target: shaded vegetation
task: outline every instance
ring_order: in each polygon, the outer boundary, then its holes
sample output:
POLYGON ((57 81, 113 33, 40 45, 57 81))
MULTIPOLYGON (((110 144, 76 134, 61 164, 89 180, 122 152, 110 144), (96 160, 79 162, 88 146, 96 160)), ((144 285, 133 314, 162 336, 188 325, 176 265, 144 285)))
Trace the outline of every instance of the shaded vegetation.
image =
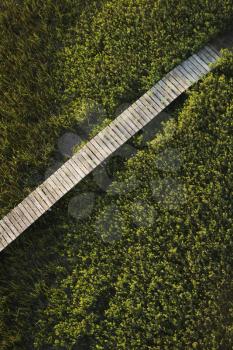
POLYGON ((233 58, 232 54, 226 54, 222 64, 214 73, 209 75, 196 91, 192 93, 187 104, 179 116, 178 123, 172 121, 167 124, 163 133, 156 137, 147 151, 143 151, 129 161, 126 171, 119 174, 117 182, 113 183, 106 198, 100 204, 96 216, 91 216, 90 221, 77 229, 77 236, 73 235, 68 236, 67 256, 71 270, 49 292, 48 304, 39 323, 41 328, 36 337, 36 343, 43 347, 45 338, 50 340, 46 343, 67 348, 77 348, 88 339, 89 349, 193 349, 231 349, 233 344, 232 321, 232 266, 232 187, 233 141, 232 137, 233 113, 233 78, 230 72, 233 58), (119 190, 119 196, 112 196, 111 191, 114 187, 119 190), (119 183, 126 183, 124 192, 120 191, 119 183), (132 182, 140 183, 133 190, 130 186, 132 182))
POLYGON ((22 1, 4 0, 1 5, 1 34, 0 52, 2 60, 0 71, 1 80, 0 93, 1 132, 0 145, 0 216, 4 214, 11 208, 42 180, 44 171, 56 146, 57 137, 67 129, 74 129, 83 120, 89 117, 89 112, 95 104, 101 105, 108 113, 111 118, 115 109, 120 103, 134 99, 176 64, 230 24, 232 19, 233 7, 231 0, 201 2, 197 0, 191 2, 186 0, 160 1, 131 0, 109 1, 76 1, 72 0, 58 1, 22 1))
MULTIPOLYGON (((231 349, 233 344, 232 321, 232 167, 233 55, 227 52, 217 68, 192 93, 177 121, 169 122, 162 133, 142 151, 128 162, 125 170, 120 173, 105 196, 90 177, 80 184, 37 223, 1 254, 0 277, 0 348, 4 350, 17 349, 158 349, 231 349), (95 205, 91 216, 87 219, 76 222, 66 214, 70 197, 86 191, 96 192, 95 205)), ((2 38, 0 48, 3 63, 0 68, 1 88, 0 216, 7 211, 39 181, 55 147, 57 138, 64 130, 77 128, 89 115, 97 102, 111 119, 118 104, 134 99, 177 63, 231 23, 233 14, 233 6, 231 1, 166 1, 51 1, 17 1, 3 0, 1 16, 2 38)), ((113 160, 113 173, 116 166, 113 160)))
MULTIPOLYGON (((65 199, 63 209, 59 207, 47 216, 52 225, 49 229, 44 225, 34 228, 33 237, 23 235, 12 250, 4 253, 1 270, 1 346, 5 349, 11 348, 66 349, 204 349, 231 349, 233 344, 232 323, 232 184, 233 145, 232 134, 233 79, 232 74, 233 55, 226 52, 221 63, 191 94, 177 121, 168 121, 163 132, 156 136, 146 149, 128 161, 125 171, 119 173, 117 179, 110 187, 107 195, 98 197, 93 213, 88 220, 76 223, 64 215, 65 199), (140 184, 132 188, 131 183, 140 184)), ((90 190, 91 178, 89 183, 83 183, 76 191, 90 190)))

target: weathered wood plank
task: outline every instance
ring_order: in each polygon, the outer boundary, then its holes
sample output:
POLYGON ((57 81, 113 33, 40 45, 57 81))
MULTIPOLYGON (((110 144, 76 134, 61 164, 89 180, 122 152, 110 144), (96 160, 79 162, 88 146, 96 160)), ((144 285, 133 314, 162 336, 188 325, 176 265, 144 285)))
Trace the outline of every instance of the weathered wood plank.
POLYGON ((158 114, 160 109, 151 97, 148 96, 146 92, 142 97, 135 102, 135 109, 139 114, 141 116, 139 117, 144 119, 146 123, 150 122, 153 117, 158 114), (143 114, 141 112, 142 110, 143 114))
MULTIPOLYGON (((183 62, 179 67, 179 69, 184 69, 184 71, 188 72, 186 73, 189 73, 190 77, 191 75, 194 83, 198 81, 200 77, 200 76, 195 73, 190 66, 187 61, 183 62)), ((185 72, 184 73, 185 75, 185 72)))
POLYGON ((92 144, 94 148, 95 146, 96 151, 101 153, 103 157, 103 161, 112 154, 115 150, 115 149, 118 145, 115 140, 109 138, 108 136, 108 143, 106 137, 107 136, 100 138, 99 134, 94 137, 94 138, 90 140, 90 144, 92 144))
POLYGON ((168 77, 163 78, 162 81, 168 86, 168 90, 169 88, 171 92, 172 91, 173 94, 177 97, 181 96, 179 95, 183 92, 183 88, 182 90, 179 89, 178 84, 176 86, 172 83, 168 77))
POLYGON ((103 161, 112 153, 112 149, 111 149, 108 147, 107 149, 106 146, 99 138, 99 143, 96 142, 96 138, 95 140, 94 138, 90 140, 89 143, 93 150, 93 151, 98 152, 100 156, 101 156, 103 161))
POLYGON ((95 166, 97 166, 103 161, 96 155, 98 154, 94 154, 90 148, 89 149, 87 143, 83 148, 83 149, 85 152, 92 160, 95 164, 95 166))
POLYGON ((174 92, 171 89, 162 79, 157 83, 168 96, 170 96, 171 100, 172 101, 177 98, 178 95, 174 92))
POLYGON ((121 117, 130 127, 132 129, 133 135, 138 132, 138 128, 142 127, 142 126, 144 122, 138 115, 135 108, 135 103, 133 103, 130 107, 125 110, 121 115, 121 117))
POLYGON ((191 58, 187 60, 187 64, 195 74, 198 78, 199 79, 203 76, 203 72, 197 68, 197 66, 193 64, 192 59, 193 58, 191 58))
POLYGON ((164 90, 159 84, 157 84, 151 89, 154 93, 154 95, 158 97, 163 105, 165 106, 163 107, 167 107, 171 102, 173 102, 174 99, 169 95, 164 90))
POLYGON ((127 125, 121 124, 119 119, 116 121, 115 121, 112 123, 113 127, 117 128, 121 133, 121 135, 122 133, 125 137, 127 141, 133 134, 133 132, 131 128, 127 125))
POLYGON ((78 169, 76 165, 71 158, 66 164, 67 169, 69 169, 70 173, 71 173, 73 174, 73 178, 75 178, 77 182, 84 178, 85 176, 85 175, 81 168, 78 169))
POLYGON ((113 137, 111 133, 111 129, 107 126, 106 128, 98 133, 94 139, 96 139, 97 143, 100 141, 96 138, 98 137, 101 141, 101 146, 103 142, 107 147, 109 144, 109 148, 111 148, 111 149, 119 146, 119 144, 117 140, 113 137))
POLYGON ((208 73, 208 71, 201 65, 200 65, 193 57, 189 59, 189 61, 195 69, 196 72, 196 70, 200 73, 198 74, 204 75, 208 73))
POLYGON ((71 162, 70 160, 66 162, 65 166, 61 167, 62 172, 66 174, 67 178, 68 177, 72 184, 77 184, 77 182, 83 178, 83 177, 80 171, 78 172, 71 166, 71 162))
POLYGON ((119 119, 119 123, 124 127, 125 127, 132 137, 136 133, 138 129, 135 126, 135 119, 137 122, 137 118, 134 116, 132 114, 128 108, 129 113, 135 118, 126 118, 126 114, 121 114, 119 119))
POLYGON ((128 120, 132 125, 133 123, 132 129, 133 127, 134 134, 138 132, 138 130, 144 126, 145 124, 143 123, 145 123, 141 116, 140 116, 138 112, 138 108, 137 108, 134 103, 134 107, 132 106, 131 106, 125 111, 124 116, 124 117, 126 121, 128 120))
POLYGON ((0 239, 1 237, 0 243, 5 244, 6 244, 6 246, 13 241, 16 237, 17 239, 17 235, 12 234, 12 232, 4 222, 3 222, 1 223, 0 224, 0 239))
POLYGON ((159 113, 158 110, 159 109, 151 108, 145 108, 145 104, 143 103, 147 103, 154 106, 157 108, 155 105, 155 103, 147 94, 145 97, 145 94, 143 98, 146 100, 141 99, 136 101, 134 109, 143 117, 146 123, 148 123, 153 119, 155 115, 159 113), (141 112, 142 110, 142 114, 141 112))
POLYGON ((170 73, 169 73, 164 77, 167 78, 174 86, 178 86, 177 87, 182 94, 187 88, 187 84, 186 86, 184 83, 178 76, 174 77, 171 71, 170 73))
POLYGON ((176 67, 178 71, 182 74, 187 78, 187 80, 191 81, 191 85, 192 85, 196 82, 196 78, 193 77, 190 72, 185 69, 186 68, 181 65, 177 66, 179 67, 176 67))
POLYGON ((222 40, 222 43, 223 45, 219 47, 217 47, 216 43, 210 43, 207 45, 205 46, 215 53, 216 57, 215 56, 216 60, 220 58, 221 56, 221 50, 224 49, 232 49, 233 43, 233 35, 232 37, 233 32, 232 31, 229 37, 228 35, 228 39, 224 40, 224 44, 222 40))
POLYGON ((88 166, 80 155, 78 152, 74 157, 72 157, 73 162, 74 162, 78 172, 79 169, 83 170, 82 171, 85 175, 86 176, 88 175, 90 171, 88 166))
POLYGON ((141 123, 139 123, 138 119, 138 115, 136 114, 137 112, 133 109, 127 109, 124 113, 125 119, 129 119, 132 124, 135 125, 135 134, 141 127, 142 129, 141 123))
POLYGON ((17 228, 14 225, 13 226, 6 215, 0 222, 1 223, 1 227, 2 227, 4 231, 3 234, 8 234, 8 236, 12 237, 12 239, 16 238, 18 236, 18 232, 17 228))
POLYGON ((146 108, 145 108, 148 113, 150 113, 149 117, 151 121, 151 116, 154 116, 158 114, 161 110, 161 108, 157 105, 152 97, 150 97, 146 92, 138 101, 142 103, 146 108))
POLYGON ((56 203, 57 201, 60 197, 57 193, 53 187, 49 182, 48 179, 43 183, 41 184, 40 188, 43 188, 44 191, 51 201, 53 201, 53 203, 56 203))
POLYGON ((182 81, 183 86, 187 89, 192 86, 193 83, 192 82, 189 78, 182 73, 181 72, 178 68, 177 66, 176 68, 171 71, 170 73, 175 79, 179 79, 180 83, 182 81))
POLYGON ((131 109, 134 113, 137 119, 142 121, 141 123, 143 127, 151 120, 152 116, 159 112, 156 111, 158 110, 155 110, 151 103, 150 103, 146 100, 145 96, 141 96, 143 97, 141 98, 134 102, 134 103, 131 107, 131 109))
POLYGON ((138 117, 134 111, 134 110, 130 105, 130 108, 128 108, 121 114, 121 118, 131 130, 131 135, 133 136, 141 126, 141 124, 138 120, 138 117))
POLYGON ((133 108, 129 108, 131 109, 127 109, 122 116, 122 120, 123 118, 125 123, 130 125, 133 131, 132 132, 132 136, 136 134, 138 132, 139 128, 142 128, 142 121, 140 124, 138 120, 139 117, 137 111, 133 108))
POLYGON ((155 96, 154 90, 153 92, 151 88, 148 92, 147 90, 147 93, 142 96, 146 95, 154 101, 156 106, 156 109, 161 112, 165 107, 165 105, 161 102, 160 98, 156 95, 155 96))
MULTIPOLYGON (((6 234, 6 230, 2 227, 4 226, 0 226, 0 239, 1 237, 0 241, 0 245, 1 243, 5 248, 8 244, 8 242, 6 238, 5 239, 6 234)), ((13 240, 17 237, 13 238, 11 239, 13 240)), ((8 238, 9 240, 9 235, 8 238)))
MULTIPOLYGON (((132 107, 138 114, 142 115, 143 120, 144 119, 146 123, 150 122, 153 117, 155 113, 151 112, 152 111, 146 108, 145 107, 141 99, 139 99, 134 103, 132 107), (142 114, 141 112, 142 110, 142 114)), ((158 111, 155 112, 158 113, 158 111)))
POLYGON ((79 152, 79 159, 82 160, 84 166, 88 169, 89 173, 95 168, 96 164, 96 163, 91 157, 85 150, 81 149, 79 152))
POLYGON ((100 147, 104 146, 108 149, 111 149, 112 152, 114 152, 117 146, 118 148, 119 146, 119 144, 113 136, 111 136, 110 131, 110 129, 105 128, 105 129, 97 134, 92 140, 95 140, 96 143, 99 144, 100 147))
POLYGON ((16 208, 15 208, 11 210, 11 217, 10 219, 14 218, 17 223, 20 227, 22 231, 20 231, 20 233, 22 232, 29 226, 28 223, 26 223, 16 210, 16 208))
POLYGON ((190 60, 187 60, 185 64, 186 64, 186 70, 188 66, 190 70, 194 76, 197 82, 203 75, 193 64, 192 64, 190 60))
POLYGON ((212 56, 215 60, 219 59, 220 55, 220 54, 221 53, 216 50, 215 49, 213 46, 208 45, 206 46, 205 46, 204 50, 208 51, 211 57, 212 56))
POLYGON ((51 180, 55 187, 55 189, 58 195, 62 197, 65 194, 73 187, 76 182, 68 177, 66 173, 67 172, 67 168, 65 171, 63 169, 59 169, 56 173, 55 172, 51 178, 51 180))
POLYGON ((124 137, 121 137, 119 136, 119 132, 113 128, 113 127, 110 123, 107 128, 108 128, 108 132, 109 136, 115 140, 117 142, 118 146, 118 147, 125 143, 125 141, 124 137))
POLYGON ((5 238, 5 235, 0 233, 0 251, 1 251, 7 247, 10 243, 9 244, 5 238))
POLYGON ((120 147, 124 142, 110 127, 109 124, 103 131, 98 134, 98 136, 102 139, 104 143, 108 144, 108 139, 114 146, 114 152, 116 148, 116 147, 120 147))
POLYGON ((166 106, 170 105, 169 104, 173 102, 176 97, 171 97, 171 95, 165 90, 164 89, 158 82, 155 86, 155 88, 153 90, 157 97, 158 96, 160 98, 162 103, 166 106))
MULTIPOLYGON (((115 133, 111 130, 109 126, 106 128, 100 133, 98 135, 102 141, 106 146, 107 147, 113 148, 114 153, 115 151, 115 149, 119 147, 122 143, 122 140, 117 137, 115 133)), ((97 141, 98 143, 98 138, 97 141)))
POLYGON ((214 60, 213 59, 209 57, 207 51, 206 53, 202 52, 203 53, 199 53, 198 56, 201 60, 202 59, 203 62, 205 62, 205 64, 209 66, 209 70, 211 70, 210 65, 214 63, 216 61, 214 60))
POLYGON ((207 62, 205 63, 212 64, 216 62, 216 60, 210 53, 207 49, 208 48, 205 48, 199 52, 198 55, 198 56, 203 57, 201 58, 207 62))
POLYGON ((132 137, 137 132, 139 123, 138 124, 137 117, 132 113, 133 112, 128 110, 130 109, 126 109, 119 117, 119 120, 122 125, 125 126, 131 135, 132 137))
POLYGON ((27 200, 29 199, 27 197, 19 204, 23 204, 22 205, 28 213, 29 215, 34 221, 38 219, 41 213, 37 210, 33 208, 31 202, 27 200))
MULTIPOLYGON (((47 188, 49 185, 50 192, 56 197, 53 197, 57 200, 61 197, 63 196, 63 191, 61 191, 59 187, 61 187, 61 186, 58 182, 54 177, 54 175, 52 175, 52 176, 46 179, 46 184, 47 188)), ((67 187, 64 187, 64 194, 66 190, 67 192, 70 187, 67 184, 67 187)), ((65 181, 64 182, 65 184, 65 181)))
POLYGON ((85 167, 86 165, 88 166, 88 170, 91 172, 96 166, 96 164, 94 160, 84 151, 86 150, 81 149, 79 152, 81 158, 83 158, 85 162, 85 167))
POLYGON ((131 134, 124 129, 126 128, 123 128, 119 122, 119 120, 115 121, 115 120, 111 123, 110 128, 112 128, 116 134, 117 132, 118 134, 121 138, 122 139, 125 141, 127 141, 131 136, 131 134))
POLYGON ((15 228, 16 233, 13 232, 10 228, 4 221, 5 220, 1 220, 0 225, 0 235, 4 237, 5 237, 6 234, 11 240, 13 240, 17 237, 17 233, 18 233, 16 229, 15 228))
POLYGON ((65 178, 68 185, 71 186, 72 186, 77 183, 77 180, 80 179, 80 174, 76 172, 74 172, 73 168, 70 167, 70 160, 68 161, 60 167, 56 173, 54 173, 54 177, 55 175, 56 177, 57 173, 63 178, 65 173, 65 178))
POLYGON ((75 184, 77 184, 77 178, 78 180, 80 176, 69 169, 66 164, 67 162, 61 166, 54 174, 55 177, 58 173, 60 177, 60 178, 64 179, 67 185, 71 187, 75 184))
POLYGON ((51 207, 54 203, 54 201, 51 201, 47 195, 47 193, 45 194, 42 187, 41 189, 39 185, 35 191, 33 191, 34 196, 36 192, 37 195, 38 193, 38 196, 42 197, 45 203, 47 203, 48 207, 51 207))
POLYGON ((86 161, 80 153, 81 152, 77 152, 72 158, 72 159, 75 164, 77 168, 77 172, 79 168, 81 168, 86 177, 90 172, 91 171, 89 163, 86 162, 86 161))
POLYGON ((78 157, 79 159, 82 163, 85 168, 87 168, 88 172, 88 174, 95 168, 95 164, 82 150, 80 151, 79 152, 78 157))
POLYGON ((58 174, 61 172, 61 169, 59 173, 57 170, 56 174, 56 176, 54 172, 46 181, 54 190, 58 196, 62 196, 67 192, 70 187, 67 183, 66 180, 66 178, 62 178, 62 176, 58 174))
MULTIPOLYGON (((26 207, 23 205, 24 201, 22 201, 22 202, 18 204, 17 208, 26 216, 28 220, 31 224, 35 221, 34 219, 29 213, 26 207)), ((46 207, 44 208, 43 206, 43 213, 47 211, 48 208, 46 207)), ((42 203, 40 202, 39 202, 40 204, 42 203)), ((31 193, 30 195, 32 195, 31 193)))
MULTIPOLYGON (((20 203, 19 203, 18 207, 19 207, 22 212, 23 210, 24 215, 27 216, 29 221, 34 222, 36 216, 36 220, 38 215, 31 215, 31 207, 28 205, 26 200, 25 199, 20 203)), ((49 209, 47 208, 51 207, 47 205, 46 204, 38 194, 35 191, 30 194, 31 198, 32 197, 39 203, 43 210, 43 213, 49 209)))
POLYGON ((70 160, 69 161, 69 162, 60 168, 58 172, 53 175, 57 177, 59 176, 59 181, 61 182, 60 178, 61 179, 65 179, 66 183, 66 185, 72 188, 75 184, 76 185, 79 180, 82 179, 82 176, 80 171, 75 171, 75 170, 72 166, 70 160))
POLYGON ((22 205, 26 208, 29 213, 30 216, 35 220, 35 219, 37 220, 44 212, 43 206, 40 203, 40 205, 38 208, 33 202, 33 200, 30 200, 30 197, 36 198, 33 196, 35 195, 31 193, 31 194, 24 199, 22 203, 22 205))
POLYGON ((150 121, 151 119, 148 118, 148 114, 145 114, 146 108, 144 107, 143 109, 143 105, 141 101, 140 104, 141 102, 141 106, 137 106, 134 108, 135 112, 133 113, 137 113, 137 116, 144 118, 144 125, 143 127, 147 125, 150 121), (147 119, 144 117, 147 116, 147 119))
POLYGON ((0 249, 1 251, 1 246, 3 243, 7 243, 6 239, 4 238, 6 234, 8 237, 11 241, 15 239, 16 238, 10 231, 10 235, 7 234, 5 228, 1 225, 1 221, 0 224, 0 249))
MULTIPOLYGON (((20 210, 18 206, 17 206, 13 209, 14 211, 14 213, 16 213, 20 219, 22 222, 23 220, 23 223, 29 226, 31 225, 32 221, 28 219, 26 215, 24 215, 24 213, 20 210)), ((44 211, 43 212, 44 214, 44 211)))
POLYGON ((193 56, 193 60, 194 59, 199 62, 200 65, 204 68, 206 72, 209 72, 210 71, 210 67, 209 66, 205 61, 206 60, 203 60, 201 55, 198 55, 194 54, 193 56))
POLYGON ((44 211, 46 211, 41 203, 37 199, 34 195, 30 194, 27 198, 27 202, 29 203, 30 202, 33 204, 29 207, 32 209, 32 207, 35 213, 36 211, 36 215, 38 216, 38 218, 46 212, 44 211))
POLYGON ((11 211, 7 217, 11 223, 12 224, 16 227, 17 231, 20 233, 24 230, 25 224, 24 226, 22 222, 20 225, 20 223, 17 217, 16 218, 13 212, 14 211, 11 211))
POLYGON ((63 168, 61 170, 65 172, 68 170, 69 170, 69 176, 74 183, 77 183, 82 180, 85 176, 85 175, 81 170, 76 168, 75 164, 73 162, 71 158, 66 164, 67 165, 63 168))
POLYGON ((88 142, 86 145, 87 148, 94 154, 95 154, 99 161, 99 162, 103 162, 108 156, 108 155, 112 153, 111 152, 109 149, 109 154, 107 155, 108 154, 103 155, 102 152, 102 147, 99 147, 97 150, 91 142, 88 142))
POLYGON ((56 193, 52 187, 48 182, 47 180, 44 182, 39 186, 43 191, 49 199, 51 202, 55 203, 59 198, 59 197, 56 193))
POLYGON ((112 131, 115 137, 118 137, 120 143, 121 141, 122 145, 124 143, 129 139, 123 134, 121 132, 115 125, 112 125, 112 122, 109 126, 109 127, 112 131))
POLYGON ((209 65, 215 63, 216 61, 209 53, 206 49, 204 50, 205 49, 201 50, 198 54, 198 56, 202 58, 205 62, 205 63, 209 65))

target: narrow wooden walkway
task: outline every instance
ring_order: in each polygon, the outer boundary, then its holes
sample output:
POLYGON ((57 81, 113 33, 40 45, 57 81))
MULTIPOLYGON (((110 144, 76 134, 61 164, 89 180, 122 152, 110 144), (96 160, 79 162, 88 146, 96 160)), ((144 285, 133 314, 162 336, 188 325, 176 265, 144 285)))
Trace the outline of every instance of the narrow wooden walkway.
POLYGON ((114 152, 154 118, 172 102, 185 91, 210 71, 210 64, 215 62, 219 58, 220 54, 218 50, 211 46, 207 46, 193 55, 171 71, 155 85, 105 128, 92 139, 79 151, 38 187, 0 221, 0 251, 5 248, 40 217, 61 198, 114 152))

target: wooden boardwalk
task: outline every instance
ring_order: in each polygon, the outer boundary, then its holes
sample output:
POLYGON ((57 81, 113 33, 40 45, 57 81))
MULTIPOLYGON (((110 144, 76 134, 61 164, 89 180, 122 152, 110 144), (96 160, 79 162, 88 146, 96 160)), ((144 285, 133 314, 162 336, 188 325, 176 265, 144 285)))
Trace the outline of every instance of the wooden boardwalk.
POLYGON ((40 217, 62 197, 127 141, 162 111, 172 102, 185 91, 210 71, 210 64, 215 62, 219 58, 220 54, 218 50, 211 46, 206 46, 196 54, 193 55, 175 68, 166 75, 148 91, 93 138, 79 151, 39 186, 19 204, 4 217, 0 221, 0 252, 4 249, 40 217))

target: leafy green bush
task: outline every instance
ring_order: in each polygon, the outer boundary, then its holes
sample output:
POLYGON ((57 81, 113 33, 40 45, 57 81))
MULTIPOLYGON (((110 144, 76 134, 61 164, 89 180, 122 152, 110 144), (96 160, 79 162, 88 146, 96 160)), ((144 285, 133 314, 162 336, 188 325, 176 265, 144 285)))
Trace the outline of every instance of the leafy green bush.
POLYGON ((70 47, 64 48, 65 64, 65 84, 67 93, 71 95, 93 98, 97 100, 109 109, 113 108, 121 101, 128 101, 136 97, 152 85, 176 64, 203 45, 222 29, 227 27, 232 21, 233 6, 231 1, 206 1, 202 3, 198 1, 178 0, 168 1, 136 0, 115 0, 105 2, 87 26, 86 18, 81 17, 76 30, 77 34, 76 39, 71 42, 70 47))

